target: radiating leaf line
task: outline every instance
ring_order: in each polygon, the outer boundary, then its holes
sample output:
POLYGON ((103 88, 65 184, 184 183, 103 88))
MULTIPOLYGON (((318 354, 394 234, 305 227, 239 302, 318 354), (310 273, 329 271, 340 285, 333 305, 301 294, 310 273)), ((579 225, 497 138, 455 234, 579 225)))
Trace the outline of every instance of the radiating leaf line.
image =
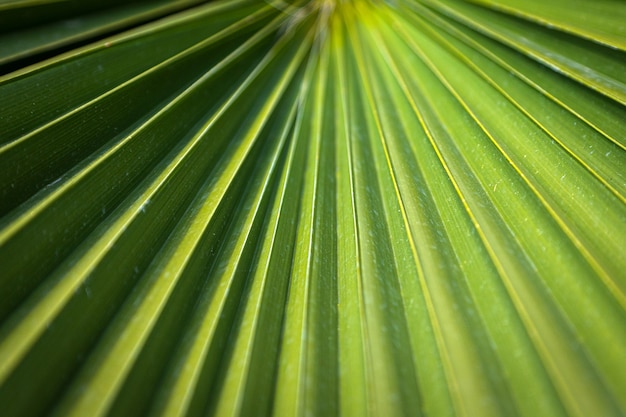
MULTIPOLYGON (((362 80, 361 87, 366 105, 364 111, 371 116, 372 122, 368 124, 368 131, 372 133, 369 146, 374 158, 378 180, 385 189, 396 189, 392 196, 382 202, 382 207, 388 222, 386 226, 391 242, 397 242, 392 249, 397 259, 413 260, 416 264, 410 266, 411 261, 405 266, 396 262, 397 276, 388 278, 400 292, 406 284, 401 277, 414 275, 416 270, 419 275, 421 270, 412 236, 407 228, 406 209, 398 185, 394 167, 388 146, 388 139, 383 129, 373 93, 370 89, 369 84, 368 65, 364 57, 360 52, 364 36, 359 25, 355 25, 358 31, 351 36, 354 43, 355 61, 358 72, 358 78, 362 80), (406 239, 408 239, 408 245, 401 245, 406 239), (390 214, 398 211, 399 215, 390 214)), ((395 404, 385 399, 379 399, 381 408, 376 412, 386 414, 393 412, 394 407, 405 407, 404 410, 415 408, 414 398, 401 398, 402 404, 395 404)), ((399 321, 397 333, 394 337, 402 341, 401 343, 408 343, 410 337, 406 328, 405 308, 401 305, 398 309, 399 321)), ((408 389, 412 386, 416 387, 412 389, 417 391, 416 382, 411 376, 402 373, 407 371, 396 364, 398 374, 402 375, 411 384, 401 389, 408 389)), ((413 360, 410 350, 401 362, 409 364, 413 360)), ((430 297, 430 290, 425 286, 423 290, 428 293, 425 297, 430 297)), ((387 390, 393 390, 391 383, 387 390)), ((360 17, 365 21, 364 12, 360 17)), ((436 324, 437 318, 431 318, 436 324)), ((392 291, 390 287, 384 291, 392 291)), ((394 378, 390 374, 386 378, 394 378)), ((427 285, 422 280, 421 285, 427 285)))
POLYGON ((626 128, 624 108, 613 101, 575 82, 571 82, 561 77, 556 73, 508 49, 507 47, 461 25, 453 25, 443 16, 438 15, 416 3, 411 3, 411 7, 419 14, 426 17, 439 28, 446 31, 510 72, 514 74, 552 100, 564 107, 605 136, 622 149, 626 151, 626 145, 621 133, 626 128))
MULTIPOLYGON (((419 112, 416 108, 411 96, 407 94, 407 89, 406 84, 402 81, 403 77, 398 71, 397 67, 393 64, 394 60, 388 52, 386 46, 384 42, 377 41, 374 36, 374 42, 378 47, 380 51, 384 52, 384 62, 390 65, 391 69, 394 69, 395 76, 402 86, 404 91, 407 95, 407 97, 411 103, 413 109, 424 125, 424 123, 419 112)), ((438 163, 442 163, 444 168, 446 165, 445 161, 438 152, 437 147, 433 141, 432 143, 432 138, 429 134, 429 137, 434 150, 437 151, 437 157, 438 163)), ((423 153, 415 149, 416 155, 420 155, 423 153)), ((424 222, 416 222, 414 221, 410 224, 419 224, 424 222)), ((448 170, 448 175, 451 179, 453 178, 448 170)), ((403 54, 396 54, 396 56, 400 56, 403 54)), ((444 205, 450 204, 447 201, 444 205)), ((390 46, 393 42, 389 42, 390 46)), ((459 194, 462 199, 462 194, 459 194)), ((423 344, 423 340, 420 342, 423 344)), ((396 19, 395 17, 392 19, 396 19)))
MULTIPOLYGON (((180 159, 187 155, 197 142, 205 136, 205 131, 209 128, 205 128, 196 135, 196 139, 190 142, 187 146, 186 151, 182 152, 178 158, 173 161, 173 168, 180 167, 180 159)), ((256 76, 260 72, 262 68, 266 67, 268 62, 271 62, 273 54, 268 54, 263 63, 261 63, 249 77, 247 82, 243 83, 239 91, 246 91, 246 87, 256 76)), ((217 112, 207 124, 207 126, 211 126, 214 122, 236 99, 240 95, 235 93, 229 99, 224 105, 221 110, 217 112)), ((24 339, 18 333, 14 333, 13 339, 16 343, 23 344, 33 339, 33 337, 24 339)), ((44 327, 46 323, 45 321, 40 324, 34 322, 41 331, 44 327)), ((306 43, 304 43, 300 49, 300 54, 303 54, 306 49, 306 43)), ((78 284, 74 284, 66 294, 71 296, 72 290, 78 284)), ((291 62, 292 67, 296 66, 298 61, 299 60, 295 59, 291 62)), ((53 306, 52 312, 56 311, 62 304, 57 304, 57 308, 53 306)), ((289 78, 289 71, 285 73, 285 77, 289 78)), ((286 42, 283 42, 277 46, 280 48, 286 42)), ((141 202, 144 206, 149 199, 141 202)), ((233 161, 237 162, 239 158, 234 158, 233 161)), ((99 247, 96 245, 95 250, 99 251, 99 247)), ((285 82, 284 80, 281 88, 284 88, 285 82)), ((163 181, 157 181, 157 184, 161 184, 163 181)), ((94 261, 92 258, 85 258, 85 259, 94 261)), ((166 173, 173 171, 171 170, 165 170, 166 173)), ((126 226, 122 226, 122 230, 124 230, 126 226)), ((274 97, 274 104, 276 99, 274 97)))
MULTIPOLYGON (((468 204, 468 199, 471 193, 463 192, 462 189, 466 187, 460 184, 456 184, 456 180, 454 180, 457 191, 460 197, 464 201, 469 214, 472 218, 476 226, 476 230, 480 233, 484 229, 486 233, 492 232, 491 229, 483 216, 478 216, 472 215, 473 211, 468 204)), ((496 266, 500 270, 500 275, 503 279, 506 285, 510 282, 507 278, 508 273, 506 272, 510 267, 506 267, 500 264, 504 259, 501 252, 499 253, 493 249, 489 238, 483 237, 487 250, 489 251, 496 266)), ((521 302, 517 301, 518 310, 526 323, 531 323, 532 326, 532 320, 529 315, 525 312, 525 308, 521 302)), ((508 287, 514 301, 516 298, 516 289, 511 290, 511 287, 509 283, 508 287)), ((462 176, 454 175, 454 171, 450 171, 450 179, 458 178, 459 180, 462 176)), ((429 132, 431 128, 425 120, 424 122, 427 130, 425 131, 429 132)), ((500 241, 499 246, 505 247, 500 241)), ((532 328, 531 326, 531 338, 533 335, 532 328)), ((539 343, 539 347, 541 348, 543 344, 539 343)), ((545 346, 541 350, 546 351, 545 346)), ((437 150, 438 146, 435 147, 437 150)))
MULTIPOLYGON (((208 44, 225 36, 215 34, 233 25, 242 29, 259 17, 259 13, 254 13, 259 7, 247 9, 251 16, 242 15, 242 11, 232 7, 220 7, 212 4, 174 18, 105 40, 44 62, 24 71, 14 73, 2 78, 2 84, 6 100, 10 100, 15 104, 3 112, 2 117, 7 125, 1 141, 9 142, 100 95, 176 55, 198 44, 208 44), (38 87, 52 81, 64 89, 61 95, 38 87), (95 75, 103 76, 101 82, 94 84, 88 81, 95 75), (110 61, 123 61, 125 65, 112 65, 110 61), (147 52, 156 45, 160 46, 153 53, 147 52), (220 15, 219 22, 215 22, 214 15, 220 15), (31 112, 33 106, 37 106, 39 111, 31 112), (144 58, 133 61, 133 57, 144 58), (214 38, 207 42, 207 37, 214 38)), ((261 9, 260 14, 271 12, 269 8, 261 9)), ((231 36, 238 32, 230 30, 231 36)))
POLYGON ((538 22, 549 27, 555 27, 559 29, 611 47, 626 50, 626 27, 622 24, 626 19, 626 9, 623 2, 609 1, 595 1, 591 3, 584 1, 558 1, 544 2, 536 0, 525 1, 507 0, 503 1, 483 0, 471 0, 474 2, 521 17, 538 22), (584 13, 579 12, 584 8, 590 8, 590 12, 584 13))
MULTIPOLYGON (((234 34, 255 23, 267 15, 270 9, 264 8, 257 12, 251 14, 245 18, 237 21, 231 25, 193 45, 154 66, 149 68, 128 80, 85 103, 77 106, 64 114, 56 117, 51 121, 12 141, 3 145, 0 149, 0 154, 12 148, 27 140, 32 136, 46 129, 91 106, 121 90, 143 78, 191 55, 221 41, 234 34)), ((278 17, 271 23, 267 25, 239 48, 229 55, 231 60, 234 60, 241 56, 245 50, 265 36, 267 36, 281 24, 285 17, 278 17)), ((210 69, 215 71, 214 67, 210 69)))
MULTIPOLYGON (((414 219, 408 223, 414 225, 421 224, 427 224, 427 221, 423 220, 421 221, 414 219)), ((476 393, 470 394, 472 399, 476 399, 480 401, 481 398, 485 398, 485 395, 481 395, 476 393)), ((484 413, 488 412, 488 406, 482 405, 480 413, 484 413)), ((477 408, 475 408, 479 405, 475 403, 470 407, 475 411, 471 411, 470 414, 476 413, 477 408)), ((463 343, 464 342, 457 342, 456 344, 450 343, 452 345, 458 345, 467 346, 468 344, 467 342, 463 343)), ((428 277, 431 276, 435 276, 436 274, 431 267, 431 272, 425 275, 428 277)), ((416 233, 417 236, 428 235, 428 230, 424 231, 426 232, 416 233)), ((388 63, 392 61, 391 59, 385 59, 383 60, 378 60, 375 62, 386 62, 388 63)), ((471 357, 473 355, 466 349, 465 356, 471 357)), ((429 217, 431 217, 431 222, 434 217, 432 214, 432 209, 428 210, 428 212, 431 213, 429 217)), ((379 47, 379 50, 382 50, 384 48, 382 43, 378 43, 379 47)), ((455 332, 459 335, 463 333, 462 330, 457 329, 455 332)), ((477 363, 476 359, 470 359, 468 363, 477 363)), ((456 358, 459 358, 464 355, 457 354, 452 355, 456 358)), ((436 302, 435 305, 443 305, 443 302, 436 302)), ((376 77, 371 77, 372 80, 381 78, 381 76, 376 77)), ((466 387, 461 390, 463 392, 467 392, 468 390, 466 387)), ((461 374, 460 368, 454 374, 461 374)), ((464 370, 466 372, 470 372, 467 366, 464 370)), ((404 192, 406 194, 410 188, 406 188, 404 192)), ((370 68, 373 68, 373 63, 370 63, 370 68)), ((409 201, 414 201, 415 199, 414 197, 413 199, 409 199, 409 201)), ((474 380, 474 378, 468 378, 468 380, 474 380)), ((510 415, 511 410, 506 412, 510 415)), ((501 392, 500 394, 500 398, 503 398, 501 392)), ((497 412, 499 414, 505 411, 501 411, 497 412)), ((452 308, 445 309, 449 311, 452 308)), ((446 327, 451 326, 448 323, 446 327)), ((501 404, 506 404, 506 402, 502 402, 501 404)), ((382 100, 377 100, 375 101, 379 102, 382 100)), ((393 124, 389 124, 390 128, 393 124)), ((396 159, 394 156, 392 159, 396 159)), ((484 371, 478 371, 481 373, 484 371)), ((369 32, 372 33, 374 32, 369 32)), ((389 136, 392 137, 394 136, 389 136)))
MULTIPOLYGON (((107 371, 113 369, 121 369, 126 367, 113 365, 125 359, 132 361, 131 355, 136 354, 143 341, 137 340, 135 350, 128 347, 132 342, 123 336, 129 334, 136 338, 141 337, 145 338, 153 324, 139 321, 140 317, 145 317, 154 323, 174 287, 179 279, 182 269, 178 269, 170 274, 165 272, 169 280, 162 279, 150 288, 150 293, 139 297, 145 302, 127 313, 121 312, 120 316, 125 330, 121 331, 113 327, 111 333, 117 338, 114 347, 106 350, 104 364, 97 361, 94 367, 100 371, 92 377, 89 365, 86 365, 84 375, 89 375, 84 382, 79 375, 75 385, 79 387, 86 383, 93 387, 90 395, 84 395, 78 390, 76 395, 69 391, 70 404, 80 398, 76 404, 67 409, 61 405, 59 415, 83 415, 88 412, 93 415, 100 414, 99 410, 106 410, 107 405, 106 401, 112 401, 112 394, 108 393, 105 385, 103 391, 97 388, 105 383, 110 391, 120 387, 107 371), (151 298, 162 301, 157 304, 150 303, 151 298), (133 331, 131 326, 136 326, 142 330, 133 331), (98 400, 101 404, 100 408, 95 404, 98 400), (147 308, 156 310, 141 311, 147 308), (121 333, 122 337, 117 337, 121 333)), ((267 118, 264 115, 270 112, 280 96, 284 87, 297 66, 299 61, 297 56, 290 62, 291 68, 287 68, 277 89, 269 95, 266 107, 259 112, 259 120, 255 121, 254 128, 247 134, 238 151, 230 159, 230 164, 238 164, 245 161, 267 118)), ((240 166, 224 169, 224 175, 232 170, 232 174, 223 176, 212 186, 216 190, 222 190, 227 193, 234 176, 240 170, 240 166), (223 180, 228 182, 222 185, 223 180)), ((224 197, 214 192, 206 193, 201 194, 212 195, 211 199, 218 204, 224 197)), ((213 218, 212 214, 205 217, 205 210, 200 210, 197 215, 206 218, 206 225, 213 218)), ((307 44, 303 43, 300 50, 301 56, 306 49, 307 44)), ((124 373, 117 371, 116 378, 122 378, 124 373)), ((194 253, 194 249, 190 249, 184 259, 194 253)), ((176 254, 172 254, 172 260, 182 258, 176 254)), ((195 233, 190 233, 186 236, 194 238, 195 233)), ((193 221, 193 226, 197 227, 199 222, 193 221)), ((105 349, 106 345, 104 342, 100 345, 105 349)), ((188 247, 183 243, 180 247, 188 247)))
POLYGON ((124 5, 117 8, 91 14, 80 19, 73 19, 41 25, 14 33, 0 35, 0 66, 14 61, 52 50, 119 30, 157 18, 197 4, 200 0, 177 1, 163 0, 158 2, 124 5))
MULTIPOLYGON (((558 108, 546 113, 545 109, 547 105, 537 105, 535 111, 529 106, 534 106, 539 98, 527 98, 520 90, 519 94, 514 85, 508 84, 505 90, 504 83, 513 81, 503 80, 499 82, 493 76, 503 77, 491 71, 488 61, 477 63, 479 57, 473 56, 471 52, 453 45, 441 35, 436 34, 431 26, 429 30, 432 37, 443 43, 461 60, 487 81, 528 117, 532 120, 553 139, 557 142, 575 159, 580 163, 608 188, 624 203, 626 203, 626 179, 620 175, 619 167, 624 164, 622 152, 614 147, 593 148, 589 152, 587 143, 576 143, 576 138, 593 138, 594 132, 590 131, 573 132, 562 128, 563 122, 555 123, 550 115, 558 114, 558 108), (525 100, 527 104, 522 104, 519 99, 525 100)), ((592 143, 601 145, 605 143, 598 137, 592 143)), ((426 21, 421 21, 421 25, 427 25, 426 21)))
MULTIPOLYGON (((43 69, 48 69, 55 64, 62 64, 80 57, 84 57, 96 52, 108 50, 112 47, 131 42, 136 40, 169 32, 173 28, 180 28, 199 20, 218 14, 228 12, 234 12, 249 0, 223 0, 201 6, 169 16, 159 21, 144 25, 110 37, 103 42, 98 42, 67 52, 0 77, 1 83, 25 78, 40 73, 43 69)), ((213 26, 213 22, 210 22, 209 26, 213 26)), ((242 15, 240 19, 246 16, 242 15)))
MULTIPOLYGON (((48 212, 51 205, 61 204, 61 198, 67 198, 74 191, 79 184, 83 184, 87 177, 96 175, 106 162, 115 157, 122 151, 143 132, 162 118, 165 114, 169 113, 180 103, 196 91, 207 82, 241 57, 242 53, 255 45, 257 39, 251 38, 249 42, 245 43, 226 59, 222 61, 143 124, 136 130, 92 161, 75 176, 70 176, 67 182, 63 182, 40 202, 35 202, 35 205, 18 218, 12 221, 11 225, 2 234, 2 240, 6 243, 3 255, 10 256, 8 249, 12 247, 14 252, 20 252, 20 244, 32 245, 33 240, 37 240, 34 236, 40 235, 42 231, 33 220, 37 219, 41 221, 46 220, 40 216, 48 212), (19 239, 14 238, 19 235, 19 239)), ((230 96, 228 100, 213 116, 211 124, 245 91, 249 82, 244 82, 240 89, 230 96)), ((17 272, 13 274, 9 268, 5 271, 8 277, 18 278, 17 272)), ((264 65, 271 61, 271 55, 266 55, 264 65)), ((93 264, 93 259, 85 258, 88 264, 93 264)), ((18 268, 21 264, 14 262, 13 267, 18 268)), ((267 35, 261 31, 260 38, 267 35)), ((193 145, 188 145, 187 150, 191 149, 193 145)), ((45 245, 45 240, 39 243, 45 245)), ((3 284, 8 285, 8 280, 3 284)), ((174 167, 178 166, 177 162, 174 167)), ((183 156, 187 153, 183 152, 183 156)))
MULTIPOLYGON (((556 14, 552 4, 530 6, 516 0, 341 0, 273 1, 219 0, 183 11, 76 49, 0 78, 0 158, 1 174, 0 223, 0 357, 0 401, 7 416, 69 415, 234 416, 305 415, 559 416, 621 415, 626 406, 622 365, 626 359, 626 291, 621 242, 626 236, 626 181, 621 168, 626 157, 623 61, 617 12, 608 17, 606 36, 577 13, 556 14)), ((116 1, 81 4, 74 0, 10 3, 15 9, 4 14, 0 0, 0 21, 8 21, 1 33, 18 36, 17 27, 37 33, 75 17, 112 16, 125 7, 116 1), (9 21, 28 9, 34 13, 28 19, 9 21)), ((606 13, 598 4, 580 7, 595 22, 606 13)), ((161 8, 165 0, 127 6, 161 8)))
MULTIPOLYGON (((171 109, 191 92, 235 62, 243 55, 276 29, 283 19, 279 18, 274 20, 274 25, 270 24, 256 34, 212 68, 183 92, 179 94, 163 108, 133 132, 125 137, 123 141, 110 149, 109 153, 121 148, 125 142, 133 138, 141 129, 145 129, 151 122, 158 119, 165 112, 171 109)), ((96 105, 99 101, 139 79, 148 73, 158 70, 159 67, 163 67, 176 60, 180 55, 176 56, 165 61, 157 67, 152 68, 112 90, 83 105, 69 113, 54 120, 48 124, 0 149, 0 154, 22 142, 27 141, 29 137, 83 110, 89 106, 96 105)), ((6 242, 11 236, 17 230, 46 208, 49 203, 41 202, 34 208, 27 211, 20 220, 11 221, 10 227, 4 230, 0 238, 0 244, 6 242)), ((72 182, 63 182, 58 189, 48 198, 52 198, 63 190, 79 180, 88 173, 89 169, 82 169, 72 182)), ((241 25, 237 24, 229 30, 223 31, 213 37, 208 38, 202 45, 205 46, 224 36, 229 32, 240 29, 241 25)), ((200 49, 201 45, 191 49, 200 49)), ((181 55, 186 55, 186 50, 181 55)))
MULTIPOLYGON (((484 413, 488 412, 489 406, 487 405, 480 406, 475 402, 471 407, 472 411, 468 413, 472 415, 478 413, 484 413), (476 411, 479 409, 476 407, 479 407, 481 411, 476 411)), ((506 391, 502 390, 503 391, 499 391, 498 397, 500 400, 498 407, 504 406, 508 403, 505 401, 507 396, 506 391)), ((485 397, 484 395, 470 394, 467 389, 461 389, 461 392, 468 391, 468 395, 472 396, 474 398, 478 401, 482 402, 485 397)), ((373 39, 374 45, 377 45, 377 49, 381 51, 385 51, 385 45, 383 42, 373 39)), ((384 62, 392 66, 393 66, 393 59, 385 52, 386 59, 379 61, 384 62)), ((424 247, 420 250, 429 256, 432 256, 428 250, 434 246, 428 245, 423 245, 424 247)), ((420 222, 416 219, 410 222, 411 225, 428 224, 430 223, 425 219, 420 222)), ((454 353, 453 357, 458 358, 461 356, 467 356, 468 358, 472 358, 472 355, 467 349, 464 354, 465 355, 455 354, 454 353)), ((500 411, 497 411, 498 415, 501 413, 505 413, 510 416, 514 411, 510 409, 503 411, 506 409, 500 409, 500 411)), ((453 342, 449 343, 452 345, 459 345, 465 347, 472 344, 467 342, 457 342, 456 344, 453 342)), ((428 209, 430 221, 432 223, 435 217, 433 213, 433 209, 428 209)), ((485 372, 484 366, 489 373, 488 369, 492 366, 487 366, 484 362, 481 366, 482 370, 478 371, 480 373, 485 372)), ((456 261, 449 258, 453 254, 448 254, 448 260, 444 263, 449 264, 454 264, 456 261)), ((371 79, 374 86, 376 84, 375 79, 385 78, 380 74, 377 78, 372 77, 371 79)), ((428 234, 428 229, 424 232, 413 232, 418 236, 428 234)), ((399 104, 395 104, 390 108, 394 108, 398 111, 401 105, 399 104)), ((428 276, 433 276, 438 275, 431 269, 431 273, 425 275, 428 276)), ((441 272, 439 272, 440 278, 445 280, 445 275, 441 272)), ((462 374, 464 372, 459 369, 454 372, 456 374, 462 374)), ((405 188, 404 193, 408 195, 410 188, 405 188)), ((448 272, 450 278, 454 276, 452 270, 448 272)), ((476 358, 470 360, 475 363, 480 363, 480 360, 477 361, 476 358)), ((451 320, 445 320, 449 327, 451 324, 451 320)), ((454 331, 459 334, 464 333, 458 329, 454 331)), ((472 274, 468 271, 467 274, 469 279, 472 274)), ((428 170, 428 171, 431 176, 432 168, 428 170)), ((473 378, 462 378, 464 380, 471 379, 473 378)), ((451 308, 449 307, 443 309, 451 310, 451 308)), ((386 101, 377 100, 377 102, 384 102, 386 101)), ((393 42, 387 42, 391 45, 393 42)), ((386 90, 392 87, 388 87, 384 90, 386 90)), ((419 237, 415 239, 419 241, 419 237)), ((396 55, 401 57, 401 54, 396 55)), ((401 80, 401 75, 398 79, 401 80)), ((442 253, 446 251, 441 250, 442 253)), ((439 243, 438 246, 443 244, 439 243)), ((390 122, 389 126, 392 126, 390 122)), ((436 192, 434 190, 430 192, 436 192)), ((410 198, 409 201, 413 201, 410 198)), ((448 202, 443 204, 449 204, 448 202)), ((410 131, 415 131, 413 130, 407 130, 410 131)), ((458 363, 456 366, 459 367, 458 363)))
MULTIPOLYGON (((238 415, 245 406, 246 393, 249 380, 253 371, 252 353, 254 349, 254 330, 251 334, 244 332, 244 327, 242 322, 242 326, 236 337, 241 338, 245 341, 241 344, 238 350, 236 345, 233 349, 232 363, 241 364, 241 372, 229 372, 220 390, 220 394, 218 402, 214 406, 215 412, 221 415, 238 415), (223 398, 236 398, 236 401, 224 401, 223 398)), ((278 151, 273 153, 272 165, 272 169, 276 169, 280 157, 284 146, 292 127, 292 118, 290 117, 285 120, 287 123, 282 130, 278 151)), ((253 277, 252 286, 260 285, 264 286, 263 280, 268 280, 267 269, 262 279, 255 279, 259 277, 253 277)), ((260 313, 258 309, 261 305, 259 299, 256 305, 257 309, 252 310, 254 316, 249 319, 253 322, 259 320, 260 313)), ((295 115, 296 105, 296 100, 292 104, 291 114, 295 115)), ((269 175, 265 184, 264 190, 270 189, 269 175)), ((234 263, 230 262, 227 264, 231 265, 234 263)), ((251 325, 253 329, 257 326, 251 325)), ((176 410, 176 406, 171 409, 176 410)), ((208 317, 216 316, 213 314, 208 317)), ((245 243, 244 239, 241 243, 245 243)))
MULTIPOLYGON (((385 61, 387 61, 388 62, 392 60, 389 59, 385 61)), ((398 54, 397 53, 397 55, 398 55, 398 54)))
MULTIPOLYGON (((389 348, 384 346, 385 342, 380 333, 382 325, 379 308, 380 300, 376 298, 378 290, 375 285, 375 269, 378 255, 371 241, 374 235, 371 216, 378 213, 379 207, 368 201, 367 189, 376 183, 376 176, 371 180, 364 178, 365 174, 364 163, 371 169, 370 160, 363 159, 364 149, 368 149, 365 122, 361 119, 362 101, 360 86, 358 82, 359 73, 354 55, 355 36, 352 26, 355 20, 352 9, 342 10, 344 23, 343 27, 345 35, 345 53, 343 61, 346 65, 345 80, 351 106, 347 108, 349 140, 347 149, 351 164, 352 191, 354 196, 354 223, 357 230, 355 248, 358 252, 356 256, 359 262, 358 287, 362 342, 365 368, 363 372, 366 380, 365 385, 366 411, 370 416, 382 413, 381 409, 394 402, 385 394, 389 392, 388 380, 389 376, 379 372, 387 370, 380 364, 389 361, 389 354, 384 350, 389 348)), ((389 239, 383 233, 380 239, 389 239)), ((387 242, 383 242, 387 248, 387 242)), ((394 372, 391 368, 388 372, 394 372)))
MULTIPOLYGON (((418 47, 414 44, 412 45, 416 48, 418 47)), ((566 384, 564 383, 563 383, 564 385, 566 384)), ((432 65, 431 68, 432 70, 432 65)), ((458 99, 458 94, 457 97, 458 99)))
MULTIPOLYGON (((151 81, 160 74, 150 71, 147 79, 139 78, 137 83, 128 83, 82 106, 65 117, 60 118, 21 141, 17 147, 6 150, 0 154, 2 158, 2 188, 3 200, 1 204, 3 210, 7 211, 24 200, 32 193, 54 179, 64 171, 67 160, 72 158, 72 153, 80 154, 96 149, 103 134, 112 129, 102 117, 102 109, 112 105, 116 110, 116 115, 109 118, 124 126, 128 121, 128 114, 136 113, 148 118, 150 113, 144 116, 141 106, 128 108, 128 102, 122 102, 124 95, 146 86, 142 85, 151 81), (91 130, 84 131, 85 117, 94 117, 98 122, 94 123, 91 130), (14 187, 10 185, 28 176, 29 182, 22 181, 22 187, 14 187), (69 137, 61 133, 67 129, 72 129, 78 133, 69 137), (50 148, 61 141, 66 145, 55 150, 50 148), (37 164, 27 164, 25 160, 37 160, 37 164), (120 105, 129 111, 124 112, 117 109, 120 105), (37 169, 42 166, 48 166, 47 170, 37 169)), ((244 43, 241 49, 236 50, 225 63, 229 64, 236 61, 257 42, 266 40, 272 32, 270 26, 267 31, 261 31, 248 42, 244 43)), ((179 81, 173 80, 171 84, 155 94, 159 101, 173 93, 172 89, 185 86, 176 85, 179 81)), ((224 63, 216 63, 209 73, 221 73, 224 63)), ((179 67, 185 63, 180 61, 175 63, 179 67)), ((166 67, 168 72, 176 67, 166 67)), ((215 53, 215 59, 221 59, 219 55, 215 53)), ((164 103, 168 109, 171 103, 164 103)))
POLYGON ((351 107, 353 94, 349 89, 346 68, 349 64, 344 48, 346 44, 342 19, 335 17, 330 28, 332 56, 336 84, 334 101, 336 132, 337 211, 338 309, 345 313, 339 314, 338 323, 340 409, 341 415, 356 416, 367 416, 369 400, 366 385, 371 380, 366 363, 366 350, 363 344, 366 333, 360 253, 360 242, 355 196, 354 166, 349 119, 349 111, 351 107))
MULTIPOLYGON (((315 315, 316 292, 312 282, 315 278, 322 279, 316 270, 314 257, 318 257, 320 253, 316 235, 320 186, 320 168, 322 161, 322 105, 324 101, 327 77, 328 53, 325 37, 320 36, 321 26, 326 24, 320 16, 316 23, 316 42, 309 58, 305 77, 312 77, 309 96, 305 98, 299 110, 302 115, 309 114, 312 120, 304 119, 297 125, 299 134, 306 139, 307 154, 304 174, 294 252, 291 269, 285 321, 277 381, 274 415, 312 413, 318 405, 310 399, 315 396, 315 392, 310 389, 316 385, 307 382, 306 378, 315 378, 316 369, 310 369, 311 357, 315 351, 317 343, 315 331, 316 321, 312 319, 315 315)), ((328 404, 332 403, 332 398, 327 398, 328 404)))
MULTIPOLYGON (((267 9, 251 15, 247 19, 241 20, 223 30, 195 45, 154 66, 112 89, 54 119, 38 128, 19 138, 6 144, 0 148, 0 154, 4 153, 17 146, 21 145, 39 133, 59 123, 92 106, 98 105, 102 100, 115 94, 133 84, 193 54, 203 50, 212 45, 243 29, 246 26, 261 18, 267 13, 267 9)), ((229 59, 226 62, 237 60, 245 51, 271 33, 276 29, 283 19, 277 17, 272 24, 268 24, 265 28, 253 36, 239 48, 229 55, 229 59)), ((217 72, 224 64, 218 63, 216 66, 212 67, 210 72, 217 72)))
MULTIPOLYGON (((457 98, 483 129, 510 162, 539 198, 576 245, 588 261, 598 272, 602 276, 603 280, 623 306, 626 308, 626 299, 620 284, 614 281, 618 274, 608 272, 616 269, 611 268, 609 263, 601 264, 595 259, 602 259, 601 252, 594 250, 593 256, 589 251, 589 247, 580 241, 583 239, 587 240, 595 234, 590 231, 588 235, 584 237, 580 235, 580 229, 572 229, 573 223, 562 215, 563 211, 546 199, 547 192, 540 190, 546 186, 537 184, 535 179, 533 179, 533 175, 529 175, 528 169, 523 167, 511 153, 507 152, 493 135, 489 128, 484 127, 480 117, 476 116, 474 112, 463 97, 449 82, 445 75, 439 74, 440 79, 457 98)), ((616 234, 608 234, 598 240, 610 240, 616 237, 616 234)), ((439 67, 433 63, 428 64, 434 72, 440 73, 439 67)), ((614 215, 616 220, 615 225, 619 224, 619 210, 615 208, 614 215)), ((417 44, 411 41, 411 45, 417 50, 417 44)), ((611 214, 605 213, 605 217, 611 214)), ((599 200, 605 202, 606 199, 599 200)), ((562 176, 561 180, 566 179, 562 176)))
POLYGON ((455 0, 445 0, 436 3, 428 0, 428 4, 475 29, 508 45, 558 71, 621 103, 626 105, 626 79, 621 69, 621 63, 624 59, 623 52, 606 49, 586 47, 580 38, 569 38, 564 35, 556 37, 536 25, 532 30, 528 31, 528 23, 518 21, 511 17, 476 6, 466 2, 455 0))
MULTIPOLYGON (((208 298, 206 302, 202 302, 198 311, 202 316, 202 325, 199 330, 190 332, 194 337, 195 343, 187 349, 193 349, 186 353, 181 354, 181 365, 184 370, 182 375, 172 374, 175 378, 169 383, 164 386, 164 397, 166 401, 162 401, 153 408, 155 414, 162 414, 171 415, 179 410, 188 410, 192 413, 197 412, 199 403, 197 395, 193 396, 200 389, 202 385, 207 386, 201 380, 206 372, 208 362, 215 362, 215 354, 211 355, 211 351, 215 352, 213 347, 220 339, 216 333, 216 315, 208 307, 208 298), (182 409, 180 404, 184 404, 182 409)), ((285 130, 282 134, 281 148, 289 131, 285 130)), ((277 162, 276 158, 279 154, 274 154, 273 165, 277 162)), ((253 281, 255 286, 258 281, 255 277, 253 281)), ((256 320, 261 320, 259 316, 254 316, 256 320)), ((265 276, 266 281, 270 279, 266 274, 265 276)), ((223 329, 227 330, 224 324, 223 329)))

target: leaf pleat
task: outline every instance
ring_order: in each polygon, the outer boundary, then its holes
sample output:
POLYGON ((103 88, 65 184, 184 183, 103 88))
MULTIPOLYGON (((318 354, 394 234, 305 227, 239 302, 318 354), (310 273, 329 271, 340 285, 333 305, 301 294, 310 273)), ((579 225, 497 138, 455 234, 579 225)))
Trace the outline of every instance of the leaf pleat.
POLYGON ((0 77, 0 396, 3 415, 12 416, 307 416, 623 416, 626 412, 626 257, 626 49, 623 6, 618 2, 484 0, 216 1, 93 2, 61 1, 0 1, 0 65, 16 70, 0 77))

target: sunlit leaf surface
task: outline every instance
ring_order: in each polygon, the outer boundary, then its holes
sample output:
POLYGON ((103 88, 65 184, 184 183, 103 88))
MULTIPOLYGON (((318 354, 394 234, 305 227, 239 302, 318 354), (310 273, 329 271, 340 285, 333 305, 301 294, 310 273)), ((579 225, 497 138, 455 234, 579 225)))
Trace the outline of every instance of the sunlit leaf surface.
POLYGON ((237 0, 112 2, 5 0, 0 3, 0 147, 0 408, 2 416, 266 416, 626 416, 626 3, 620 1, 416 0, 319 0, 292 3, 237 0))

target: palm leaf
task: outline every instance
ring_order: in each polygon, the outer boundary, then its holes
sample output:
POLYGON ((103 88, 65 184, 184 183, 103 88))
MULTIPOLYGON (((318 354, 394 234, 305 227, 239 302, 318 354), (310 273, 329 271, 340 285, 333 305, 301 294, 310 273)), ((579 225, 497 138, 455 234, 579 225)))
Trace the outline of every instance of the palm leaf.
POLYGON ((449 0, 262 2, 242 0, 115 3, 62 1, 0 1, 0 70, 0 254, 0 403, 6 416, 239 415, 620 416, 626 414, 626 257, 626 70, 625 5, 619 2, 449 0))

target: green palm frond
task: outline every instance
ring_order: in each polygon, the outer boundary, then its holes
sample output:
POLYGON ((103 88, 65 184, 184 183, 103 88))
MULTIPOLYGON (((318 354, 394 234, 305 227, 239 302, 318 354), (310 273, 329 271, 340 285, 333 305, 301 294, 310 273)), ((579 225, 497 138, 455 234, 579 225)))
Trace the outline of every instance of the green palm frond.
POLYGON ((12 0, 0 2, 0 140, 0 405, 4 416, 270 415, 371 416, 622 416, 626 414, 626 5, 621 1, 441 0, 262 2, 249 0, 102 2, 12 0))

